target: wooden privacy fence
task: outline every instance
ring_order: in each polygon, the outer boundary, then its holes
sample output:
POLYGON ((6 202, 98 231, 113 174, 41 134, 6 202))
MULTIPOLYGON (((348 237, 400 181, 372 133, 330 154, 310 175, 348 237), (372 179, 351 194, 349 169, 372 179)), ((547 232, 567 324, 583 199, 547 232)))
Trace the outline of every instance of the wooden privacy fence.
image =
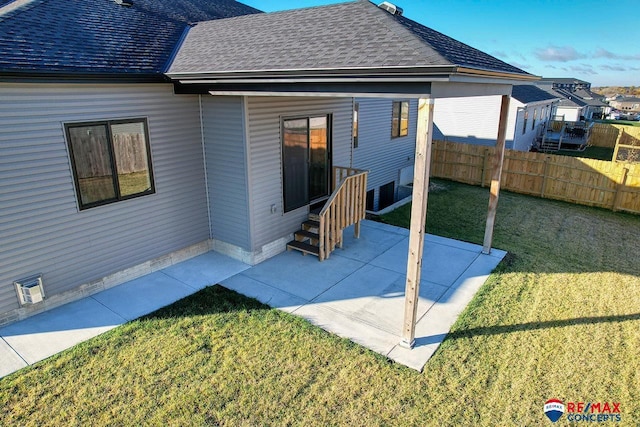
MULTIPOLYGON (((108 176, 112 175, 111 154, 108 149, 106 135, 79 133, 74 135, 74 157, 79 179, 86 178, 108 176)), ((148 160, 144 135, 136 133, 122 134, 124 133, 113 134, 114 152, 117 168, 119 174, 128 174, 148 170, 148 160)))
POLYGON ((594 123, 591 130, 587 144, 593 146, 609 148, 614 148, 615 146, 621 130, 617 127, 610 124, 602 123, 594 123))
MULTIPOLYGON (((640 214, 640 164, 628 164, 539 153, 505 150, 501 188, 514 192, 575 203, 640 214)), ((441 141, 433 141, 431 176, 482 186, 490 185, 491 169, 490 159, 496 148, 483 146, 441 141)))
POLYGON ((591 129, 591 132, 589 136, 588 145, 609 148, 614 148, 623 133, 635 138, 640 138, 640 127, 636 127, 627 125, 602 123, 594 123, 591 129))
POLYGON ((624 130, 622 130, 616 144, 613 156, 613 160, 619 162, 640 163, 640 139, 628 133, 624 130))

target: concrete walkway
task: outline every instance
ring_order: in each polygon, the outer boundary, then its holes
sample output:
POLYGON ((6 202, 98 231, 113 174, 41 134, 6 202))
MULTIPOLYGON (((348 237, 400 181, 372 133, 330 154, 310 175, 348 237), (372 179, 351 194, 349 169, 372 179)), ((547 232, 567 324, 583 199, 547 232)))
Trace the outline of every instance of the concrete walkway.
POLYGON ((426 237, 416 333, 416 347, 409 351, 398 346, 403 317, 405 277, 409 230, 371 221, 363 221, 360 239, 354 239, 351 229, 345 230, 344 248, 335 250, 328 259, 320 263, 314 256, 303 256, 298 252, 286 252, 252 267, 213 251, 83 299, 4 327, 0 329, 0 377, 34 363, 131 320, 174 302, 207 286, 217 283, 269 305, 305 318, 324 329, 352 340, 409 367, 420 370, 438 347, 461 312, 506 253, 495 249, 490 255, 482 255, 480 246, 430 235, 426 237))
POLYGON ((214 252, 204 254, 85 298, 0 328, 0 377, 37 362, 134 319, 149 313, 194 293, 211 284, 215 284, 250 267, 244 263, 214 252))

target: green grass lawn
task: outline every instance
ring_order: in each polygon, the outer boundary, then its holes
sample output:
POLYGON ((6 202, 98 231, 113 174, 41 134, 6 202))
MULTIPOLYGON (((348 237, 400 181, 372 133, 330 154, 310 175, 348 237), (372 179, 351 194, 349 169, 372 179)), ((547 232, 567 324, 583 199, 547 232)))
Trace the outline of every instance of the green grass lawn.
POLYGON ((640 121, 617 120, 611 120, 605 119, 607 120, 595 120, 596 122, 601 123, 611 124, 626 125, 631 126, 640 127, 640 121))
POLYGON ((600 147, 592 146, 588 146, 584 151, 566 150, 560 150, 554 153, 553 154, 584 158, 589 158, 593 159, 611 161, 613 156, 614 150, 613 148, 600 147))
MULTIPOLYGON (((500 199, 494 245, 510 252, 458 320, 450 334, 421 373, 389 362, 386 358, 316 328, 303 320, 272 309, 215 285, 144 318, 134 321, 24 370, 0 380, 0 424, 5 425, 389 425, 445 426, 551 425, 542 412, 543 403, 550 398, 587 402, 620 402, 622 425, 640 425, 640 264, 638 260, 640 217, 503 192, 500 199)), ((482 241, 488 197, 487 189, 440 180, 429 195, 428 232, 478 243, 482 241)), ((383 217, 382 221, 407 226, 410 207, 406 206, 383 217)))

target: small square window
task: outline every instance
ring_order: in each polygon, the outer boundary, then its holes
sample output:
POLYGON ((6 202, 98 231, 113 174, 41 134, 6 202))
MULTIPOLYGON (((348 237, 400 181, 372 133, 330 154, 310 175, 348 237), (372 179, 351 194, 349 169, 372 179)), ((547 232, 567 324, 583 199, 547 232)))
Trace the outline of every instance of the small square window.
POLYGON ((122 200, 154 193, 153 177, 146 119, 127 120, 66 124, 65 127, 76 188, 79 206, 81 210, 122 200))
POLYGON ((396 137, 408 136, 409 116, 409 102, 405 101, 394 101, 392 107, 392 127, 391 136, 395 138, 396 137))

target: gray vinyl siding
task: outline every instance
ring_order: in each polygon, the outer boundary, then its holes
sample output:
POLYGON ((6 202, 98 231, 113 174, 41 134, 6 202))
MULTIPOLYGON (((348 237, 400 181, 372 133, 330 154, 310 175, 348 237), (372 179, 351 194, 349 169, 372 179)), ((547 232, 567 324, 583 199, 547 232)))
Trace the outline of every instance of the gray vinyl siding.
POLYGON ((133 85, 7 84, 0 86, 0 313, 16 308, 18 304, 13 285, 14 280, 37 273, 43 273, 46 295, 54 295, 173 251, 207 239, 209 233, 198 101, 197 96, 175 96, 171 84, 133 85), (156 193, 137 198, 79 211, 64 133, 64 123, 140 117, 147 117, 156 193))
POLYGON ((203 96, 202 97, 203 126, 208 186, 211 214, 212 238, 238 246, 246 250, 250 250, 250 236, 246 157, 246 145, 244 111, 244 101, 242 97, 203 96))
POLYGON ((378 209, 379 187, 393 181, 397 189, 401 169, 413 165, 414 160, 417 122, 417 111, 418 101, 414 99, 409 100, 409 131, 407 136, 391 138, 392 110, 393 99, 381 99, 359 98, 354 101, 359 103, 358 147, 353 150, 354 168, 369 169, 368 184, 368 190, 375 189, 374 208, 378 209))
POLYGON ((334 166, 351 166, 352 98, 266 97, 249 97, 247 101, 248 109, 250 179, 250 191, 254 230, 252 242, 252 250, 259 250, 264 245, 284 237, 298 229, 308 213, 307 206, 284 214, 283 205, 280 125, 282 117, 300 116, 333 113, 333 151, 332 160, 334 166), (276 213, 271 213, 271 205, 276 205, 276 213))

